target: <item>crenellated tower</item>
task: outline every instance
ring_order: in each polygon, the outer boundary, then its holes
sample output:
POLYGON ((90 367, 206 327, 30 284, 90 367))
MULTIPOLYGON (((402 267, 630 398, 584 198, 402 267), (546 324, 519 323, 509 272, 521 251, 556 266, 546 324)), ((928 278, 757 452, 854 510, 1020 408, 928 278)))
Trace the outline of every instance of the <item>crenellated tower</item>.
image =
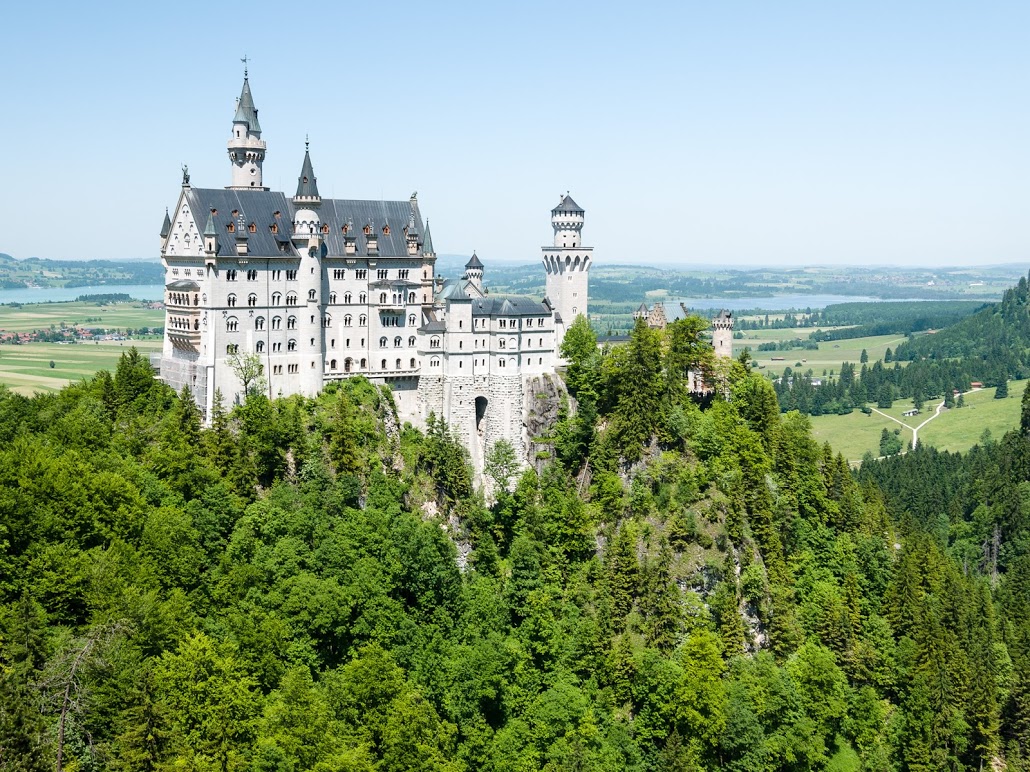
POLYGON ((241 94, 238 100, 232 128, 232 135, 228 143, 228 152, 232 165, 232 181, 228 189, 243 189, 266 190, 262 182, 262 166, 266 150, 266 143, 260 138, 261 130, 250 87, 246 68, 241 94))
POLYGON ((733 317, 730 311, 723 309, 712 319, 712 342, 715 356, 725 358, 732 358, 733 324, 733 317))
POLYGON ((327 252, 319 211, 322 201, 319 194, 307 143, 304 158, 293 203, 295 207, 292 240, 299 256, 297 314, 299 321, 295 350, 301 353, 299 367, 303 393, 307 396, 316 396, 323 386, 323 368, 325 357, 325 307, 323 299, 323 258, 327 252))
POLYGON ((578 315, 588 316, 588 278, 592 257, 592 248, 582 246, 582 234, 585 212, 567 193, 550 213, 554 235, 554 245, 543 247, 543 262, 546 274, 546 296, 551 306, 560 315, 560 323, 556 323, 557 345, 560 346, 565 331, 575 320, 578 315))

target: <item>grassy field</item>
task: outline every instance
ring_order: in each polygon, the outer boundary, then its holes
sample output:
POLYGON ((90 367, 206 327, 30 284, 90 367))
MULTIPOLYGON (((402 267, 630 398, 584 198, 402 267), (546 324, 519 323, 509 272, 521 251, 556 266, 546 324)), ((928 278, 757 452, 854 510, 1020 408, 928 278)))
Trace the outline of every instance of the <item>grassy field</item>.
POLYGON ((786 340, 797 338, 806 339, 813 330, 809 328, 795 329, 743 330, 744 338, 734 339, 733 344, 735 354, 747 347, 751 348, 753 360, 758 361, 763 373, 779 374, 788 366, 795 370, 799 361, 803 372, 811 368, 816 377, 822 376, 824 370, 835 373, 839 371, 842 362, 849 361, 858 367, 862 350, 867 350, 870 364, 883 357, 888 347, 894 349, 900 343, 906 340, 906 336, 900 335, 873 336, 844 340, 820 342, 818 350, 757 351, 758 345, 764 342, 786 340), (773 357, 784 357, 783 361, 773 361, 773 357))
POLYGON ((1028 381, 1009 381, 1009 398, 998 400, 994 399, 995 389, 986 389, 965 396, 965 408, 946 412, 919 432, 920 442, 936 447, 941 450, 958 451, 966 450, 977 442, 985 429, 989 429, 994 439, 1000 439, 1005 432, 1020 425, 1021 397, 1028 381))
MULTIPOLYGON (((995 440, 1019 424, 1021 396, 1027 384, 1026 380, 1009 382, 1009 398, 1001 400, 994 399, 995 389, 991 388, 965 394, 963 408, 944 411, 919 431, 919 443, 943 450, 964 451, 977 444, 984 430, 989 429, 995 440)), ((932 416, 939 400, 928 402, 920 415, 906 418, 901 413, 913 407, 911 400, 896 400, 890 409, 881 411, 905 424, 909 429, 902 428, 899 424, 877 413, 866 415, 858 411, 844 416, 818 416, 811 419, 815 438, 821 442, 828 441, 834 449, 853 461, 860 460, 867 451, 879 456, 879 441, 882 428, 902 429, 901 437, 906 448, 912 437, 911 428, 918 426, 932 416)))
POLYGON ((121 354, 134 346, 144 354, 161 350, 161 340, 143 340, 118 342, 65 344, 61 343, 39 343, 0 346, 0 384, 5 384, 15 392, 30 395, 37 391, 50 392, 59 390, 69 383, 93 376, 98 370, 105 369, 113 371, 121 354), (54 368, 49 367, 50 360, 54 362, 54 368))
POLYGON ((63 323, 68 326, 82 325, 92 327, 115 328, 123 330, 128 328, 137 329, 143 327, 160 327, 164 325, 164 311, 160 309, 148 309, 140 302, 110 304, 102 306, 95 303, 73 302, 29 304, 18 307, 0 304, 0 331, 25 332, 40 329, 49 329, 51 325, 58 328, 63 323))

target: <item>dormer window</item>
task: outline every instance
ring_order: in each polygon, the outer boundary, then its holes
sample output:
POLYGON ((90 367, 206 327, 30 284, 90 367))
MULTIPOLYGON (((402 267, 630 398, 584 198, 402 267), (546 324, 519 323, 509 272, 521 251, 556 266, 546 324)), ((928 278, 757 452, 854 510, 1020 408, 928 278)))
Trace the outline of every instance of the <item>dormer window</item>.
POLYGON ((274 235, 278 233, 278 224, 274 222, 271 226, 271 231, 274 235))
POLYGON ((321 230, 322 234, 328 234, 329 232, 329 225, 327 224, 323 224, 321 230))
POLYGON ((235 225, 233 221, 230 221, 227 226, 227 229, 229 233, 234 233, 235 231, 235 225))
POLYGON ((248 231, 251 233, 256 233, 256 224, 253 222, 251 222, 248 227, 248 231))
POLYGON ((384 235, 389 235, 390 233, 390 229, 388 224, 383 226, 382 231, 384 235))
POLYGON ((371 234, 372 230, 370 226, 366 225, 363 229, 363 233, 367 236, 371 234))

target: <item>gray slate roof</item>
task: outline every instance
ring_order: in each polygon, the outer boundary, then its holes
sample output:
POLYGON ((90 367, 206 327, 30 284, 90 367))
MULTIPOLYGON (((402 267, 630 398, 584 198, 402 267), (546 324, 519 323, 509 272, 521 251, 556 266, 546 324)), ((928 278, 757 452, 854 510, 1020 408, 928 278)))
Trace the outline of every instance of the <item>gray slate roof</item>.
POLYGON ((167 284, 166 285, 166 289, 174 291, 197 291, 201 288, 198 283, 194 281, 186 279, 179 279, 167 284))
MULTIPOLYGON (((236 255, 234 234, 227 232, 234 210, 242 213, 245 221, 256 223, 256 232, 249 235, 249 257, 268 257, 297 256, 290 239, 296 207, 283 193, 274 191, 189 188, 185 191, 188 204, 198 219, 206 212, 217 210, 211 216, 216 234, 218 255, 232 256, 236 255), (272 223, 278 223, 278 234, 271 233, 272 223)), ((349 221, 362 224, 373 220, 378 234, 378 252, 381 257, 408 256, 404 229, 408 223, 412 208, 411 201, 382 201, 323 199, 317 211, 322 223, 329 226, 329 232, 323 236, 329 258, 345 255, 343 227, 349 221), (383 225, 389 225, 389 235, 382 233, 383 225)), ((351 231, 356 237, 356 257, 368 256, 366 238, 360 226, 353 226, 351 231)), ((421 216, 415 204, 416 228, 421 230, 421 216)))
POLYGON ((254 104, 249 84, 249 79, 245 77, 242 89, 241 95, 238 101, 234 122, 242 122, 247 124, 250 132, 256 134, 260 134, 261 130, 258 120, 258 112, 254 104))
POLYGON ((483 264, 475 253, 466 264, 464 268, 477 268, 481 269, 485 267, 483 264))
POLYGON ((165 238, 169 235, 171 228, 171 222, 169 212, 166 207, 166 212, 160 234, 161 238, 165 238))
POLYGON ((515 297, 486 297, 473 300, 472 312, 474 317, 513 316, 550 316, 550 310, 540 302, 526 297, 513 296, 515 297))
POLYGON ((566 194, 562 199, 558 206, 552 210, 552 214, 563 213, 572 213, 585 214, 584 210, 572 199, 570 195, 566 194))

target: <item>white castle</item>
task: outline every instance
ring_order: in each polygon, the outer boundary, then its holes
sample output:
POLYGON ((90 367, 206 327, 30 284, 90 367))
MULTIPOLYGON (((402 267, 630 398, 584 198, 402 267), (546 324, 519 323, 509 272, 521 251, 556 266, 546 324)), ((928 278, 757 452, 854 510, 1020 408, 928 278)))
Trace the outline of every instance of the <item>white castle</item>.
POLYGON ((541 301, 520 297, 490 297, 483 283, 484 264, 473 254, 460 281, 446 284, 434 274, 436 255, 415 194, 405 201, 329 200, 320 196, 307 144, 294 197, 264 187, 261 173, 266 149, 246 72, 227 147, 232 169, 231 184, 225 189, 192 187, 185 167, 181 192, 161 231, 161 259, 166 272, 166 337, 157 366, 161 379, 178 390, 186 385, 205 414, 210 416, 217 388, 229 403, 242 400, 244 387, 230 361, 236 353, 259 356, 268 396, 315 395, 329 382, 359 374, 392 389, 400 418, 422 427, 431 412, 447 421, 467 444, 479 469, 486 449, 503 437, 524 457, 527 444, 524 416, 530 380, 554 372, 565 327, 588 310, 588 278, 593 252, 580 244, 585 212, 566 194, 551 212, 555 244, 543 248, 547 296, 541 301))

